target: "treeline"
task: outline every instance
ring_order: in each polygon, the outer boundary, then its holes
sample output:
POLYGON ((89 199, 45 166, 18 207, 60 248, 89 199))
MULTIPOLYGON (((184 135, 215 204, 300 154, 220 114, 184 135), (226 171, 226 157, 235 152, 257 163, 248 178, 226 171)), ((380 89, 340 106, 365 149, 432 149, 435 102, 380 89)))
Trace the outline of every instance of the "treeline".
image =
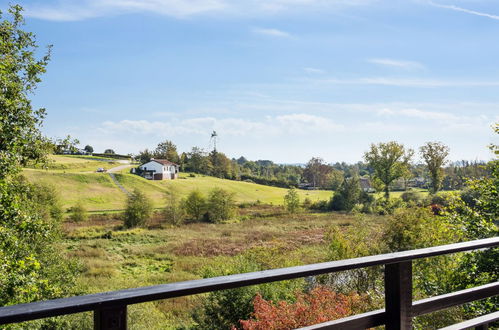
MULTIPOLYGON (((449 153, 449 147, 437 142, 429 142, 420 148, 420 155, 424 162, 417 164, 412 163, 414 151, 396 142, 373 144, 368 152, 364 156, 364 160, 353 164, 342 162, 328 164, 322 158, 316 157, 310 159, 305 165, 291 165, 277 164, 269 160, 263 160, 251 161, 242 156, 238 158, 229 158, 223 153, 216 150, 209 152, 194 146, 191 151, 179 153, 175 144, 171 141, 166 140, 158 144, 156 148, 151 151, 147 149, 139 152, 135 159, 142 163, 149 162, 152 158, 161 159, 166 159, 178 164, 182 172, 192 172, 227 179, 253 182, 260 184, 285 188, 295 187, 310 189, 338 190, 345 180, 353 177, 362 178, 368 183, 362 189, 367 190, 380 190, 404 191, 411 187, 432 189, 434 180, 438 180, 438 190, 458 190, 464 187, 466 180, 489 176, 485 163, 476 161, 463 161, 448 163, 446 158, 449 153), (388 186, 376 174, 376 165, 384 161, 375 152, 385 152, 385 161, 393 156, 393 170, 397 173, 394 178, 384 178, 389 180, 388 186), (407 158, 402 167, 399 164, 403 157, 407 158), (375 158, 366 158, 370 154, 375 158), (395 169, 401 167, 399 171, 395 169)), ((378 170, 379 174, 387 169, 378 170)))

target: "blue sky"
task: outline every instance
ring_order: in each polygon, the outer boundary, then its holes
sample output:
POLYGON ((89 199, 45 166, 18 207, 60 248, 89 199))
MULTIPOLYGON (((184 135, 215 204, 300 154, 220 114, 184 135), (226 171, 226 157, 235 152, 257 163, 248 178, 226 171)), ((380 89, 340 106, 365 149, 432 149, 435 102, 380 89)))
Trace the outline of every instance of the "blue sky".
MULTIPOLYGON (((48 108, 44 131, 49 137, 61 137, 70 134, 100 151, 110 147, 120 153, 136 153, 167 138, 176 143, 181 151, 187 151, 193 146, 207 148, 212 129, 219 133, 219 149, 231 157, 245 156, 251 159, 268 159, 286 163, 304 162, 316 155, 329 162, 361 160, 370 143, 395 140, 415 149, 427 141, 440 141, 450 146, 452 159, 491 159, 486 145, 499 142, 489 126, 499 120, 499 3, 495 0, 236 0, 28 0, 19 3, 26 8, 27 28, 36 33, 39 45, 54 44, 53 56, 43 81, 34 97, 34 105, 48 108)), ((1 9, 14 1, 0 0, 1 9)))

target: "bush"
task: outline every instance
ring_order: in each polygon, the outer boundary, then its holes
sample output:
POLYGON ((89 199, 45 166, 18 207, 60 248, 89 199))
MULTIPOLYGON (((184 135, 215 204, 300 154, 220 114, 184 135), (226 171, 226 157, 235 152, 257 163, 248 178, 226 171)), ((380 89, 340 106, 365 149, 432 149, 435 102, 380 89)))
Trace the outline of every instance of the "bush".
POLYGON ((195 191, 190 192, 188 196, 183 200, 182 205, 188 217, 193 220, 197 221, 201 221, 206 211, 206 206, 207 208, 205 197, 197 190, 193 190, 195 191))
POLYGON ((254 311, 252 314, 253 319, 240 321, 243 330, 289 329, 293 329, 316 324, 345 317, 352 314, 355 309, 361 304, 361 297, 355 293, 349 296, 338 294, 325 287, 316 287, 308 293, 298 293, 297 301, 293 303, 288 303, 285 301, 280 301, 274 304, 271 300, 266 300, 259 294, 254 298, 253 303, 254 311))
POLYGON ((300 202, 298 193, 297 192, 294 188, 290 188, 284 198, 284 205, 286 209, 289 213, 295 213, 299 210, 300 206, 300 202))
POLYGON ((303 202, 302 205, 303 208, 310 209, 312 205, 312 202, 310 198, 306 197, 303 202))
POLYGON ((416 205, 420 205, 423 199, 420 193, 414 190, 408 190, 401 194, 401 199, 405 202, 409 204, 416 205))
POLYGON ((153 211, 152 203, 146 195, 137 189, 135 189, 128 197, 124 217, 124 226, 128 228, 144 225, 151 216, 153 211))
POLYGON ((313 210, 323 211, 327 211, 328 210, 330 206, 328 201, 324 200, 319 200, 312 203, 309 208, 313 210))
POLYGON ((397 209, 406 207, 406 204, 399 198, 391 198, 388 200, 383 197, 379 197, 381 198, 377 198, 375 202, 374 211, 380 215, 384 215, 393 214, 397 209))
POLYGON ((351 211, 358 202, 360 197, 361 191, 358 178, 356 177, 352 177, 344 180, 340 187, 339 191, 334 195, 331 201, 331 209, 337 211, 351 211))
POLYGON ((166 194, 166 205, 163 213, 166 222, 175 225, 179 225, 184 222, 186 217, 186 213, 181 201, 179 200, 177 195, 175 191, 169 190, 166 194))
MULTIPOLYGON (((239 321, 249 319, 253 310, 253 300, 258 293, 265 299, 277 301, 278 300, 295 301, 295 292, 303 290, 305 283, 303 279, 288 281, 282 281, 213 292, 209 293, 207 297, 203 302, 202 306, 193 313, 193 318, 196 323, 196 329, 229 329, 233 326, 238 325, 239 321)), ((285 246, 280 247, 259 247, 248 250, 242 254, 228 260, 224 259, 219 263, 204 271, 203 277, 207 278, 211 277, 266 270, 267 269, 291 266, 299 264, 298 260, 290 260, 289 256, 282 252, 285 246)))
POLYGON ((236 207, 234 199, 234 194, 220 188, 214 188, 210 193, 209 198, 207 204, 208 211, 207 212, 206 220, 213 223, 219 223, 231 219, 235 215, 236 207))
POLYGON ((84 206, 81 203, 77 203, 76 205, 72 207, 68 210, 70 214, 69 215, 69 220, 75 222, 82 222, 87 220, 88 219, 88 215, 87 211, 84 206))

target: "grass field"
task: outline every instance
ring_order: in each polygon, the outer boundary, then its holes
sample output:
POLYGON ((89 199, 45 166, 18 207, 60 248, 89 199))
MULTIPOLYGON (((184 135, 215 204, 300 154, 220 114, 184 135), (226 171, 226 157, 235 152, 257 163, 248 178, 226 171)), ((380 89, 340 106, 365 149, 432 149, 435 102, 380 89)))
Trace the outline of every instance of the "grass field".
MULTIPOLYGON (((51 156, 53 162, 48 169, 38 169, 28 168, 23 171, 24 175, 32 182, 40 182, 53 186, 59 194, 63 208, 69 208, 79 202, 89 211, 96 211, 119 210, 124 208, 126 196, 112 181, 108 173, 94 173, 99 166, 108 169, 122 164, 112 161, 99 161, 87 156, 51 156)), ((234 193, 236 201, 240 203, 246 202, 250 203, 258 201, 269 204, 283 204, 283 196, 287 193, 287 189, 274 187, 239 181, 227 180, 201 175, 196 175, 192 177, 185 173, 181 173, 179 180, 151 181, 135 175, 129 174, 129 170, 125 169, 115 175, 118 180, 128 191, 139 189, 151 198, 155 207, 162 207, 164 203, 164 195, 169 189, 173 189, 176 193, 183 197, 195 189, 207 195, 210 190, 216 187, 222 188, 234 193)), ((313 201, 320 200, 327 200, 332 196, 332 191, 311 191, 299 190, 301 200, 308 198, 313 201)))
MULTIPOLYGON (((304 213, 291 216, 285 213, 281 207, 262 205, 238 210, 246 221, 223 224, 194 223, 176 227, 160 227, 161 217, 157 216, 150 222, 148 227, 125 230, 121 228, 122 220, 102 217, 81 223, 72 223, 68 222, 64 224, 65 236, 63 247, 70 255, 79 259, 84 266, 84 271, 79 280, 79 286, 83 292, 91 293, 202 278, 206 269, 224 267, 232 262, 235 256, 266 251, 277 251, 277 256, 288 266, 327 261, 328 242, 327 233, 332 226, 348 226, 356 220, 355 216, 336 213, 304 213)), ((198 307, 203 296, 186 297, 130 306, 131 323, 135 328, 168 329, 190 322, 190 312, 198 307)), ((378 216, 368 216, 368 221, 375 227, 383 218, 378 216)), ((90 322, 92 315, 88 315, 82 322, 90 322)))

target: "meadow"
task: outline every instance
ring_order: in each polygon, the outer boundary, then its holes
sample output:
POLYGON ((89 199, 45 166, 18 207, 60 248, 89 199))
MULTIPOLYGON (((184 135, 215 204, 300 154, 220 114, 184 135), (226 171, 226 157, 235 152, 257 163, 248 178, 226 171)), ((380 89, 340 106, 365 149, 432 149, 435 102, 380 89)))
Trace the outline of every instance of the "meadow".
MULTIPOLYGON (((162 223, 161 213, 157 213, 145 228, 123 229, 119 215, 99 216, 95 215, 85 222, 79 223, 64 222, 65 237, 61 247, 71 256, 77 258, 83 266, 83 272, 78 281, 78 286, 81 292, 90 293, 159 284, 203 278, 207 270, 227 267, 235 258, 249 254, 274 252, 272 258, 278 255, 287 266, 312 263, 325 261, 328 257, 328 233, 334 227, 348 227, 356 220, 356 216, 338 213, 304 213, 289 215, 279 206, 259 205, 249 207, 239 208, 239 220, 224 224, 190 223, 176 228, 162 223)), ((191 312, 200 306, 204 295, 198 295, 131 306, 129 315, 134 328, 174 328, 191 324, 191 312)), ((383 220, 381 216, 368 216, 368 221, 375 226, 383 220)), ((81 316, 81 322, 90 324, 91 315, 81 316)), ((269 269, 277 261, 273 260, 269 262, 269 269)))
MULTIPOLYGON (((123 210, 127 195, 122 192, 107 173, 96 173, 97 168, 103 167, 107 170, 124 164, 112 159, 98 158, 87 156, 68 156, 52 155, 47 168, 25 168, 22 173, 32 182, 39 182, 54 187, 60 198, 62 208, 67 209, 80 202, 89 212, 99 212, 123 210)), ((212 188, 222 188, 234 194, 237 203, 252 203, 257 201, 267 204, 281 205, 287 189, 256 184, 254 183, 221 179, 209 176, 187 173, 180 173, 180 178, 176 180, 151 181, 129 173, 129 168, 122 170, 115 174, 118 181, 129 191, 136 189, 143 191, 152 201, 155 207, 159 208, 164 206, 164 195, 170 188, 182 198, 195 189, 206 195, 212 188)), ((323 200, 329 200, 334 192, 321 190, 299 190, 300 199, 308 198, 312 201, 323 200)))

